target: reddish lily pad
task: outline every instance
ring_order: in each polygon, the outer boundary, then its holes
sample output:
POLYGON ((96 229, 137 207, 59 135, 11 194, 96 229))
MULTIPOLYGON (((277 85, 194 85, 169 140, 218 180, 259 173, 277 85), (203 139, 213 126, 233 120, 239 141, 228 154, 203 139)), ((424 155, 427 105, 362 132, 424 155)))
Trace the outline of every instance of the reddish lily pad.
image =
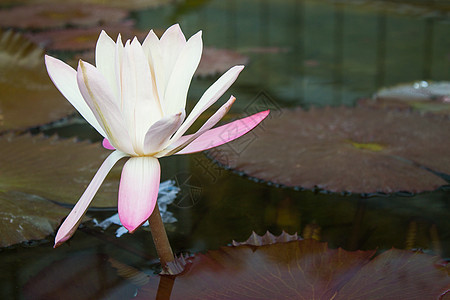
POLYGON ((195 75, 200 76, 212 76, 217 74, 221 74, 225 72, 232 67, 236 65, 244 65, 248 63, 249 58, 237 52, 231 50, 223 49, 209 48, 205 48, 203 51, 201 60, 199 65, 196 71, 195 75))
POLYGON ((22 193, 12 192, 0 192, 0 247, 7 247, 19 243, 32 240, 40 240, 54 233, 54 231, 59 225, 61 220, 68 214, 69 210, 44 199, 35 196, 22 193))
POLYGON ((256 247, 251 246, 226 247, 203 254, 197 254, 184 272, 177 276, 161 276, 151 279, 148 284, 139 290, 136 299, 155 299, 156 294, 163 299, 324 299, 345 300, 358 299, 435 299, 450 288, 450 277, 439 259, 429 255, 393 249, 385 252, 373 258, 375 251, 348 251, 341 249, 328 249, 326 244, 309 239, 305 240, 273 244, 256 247))
POLYGON ((34 3, 29 5, 17 6, 7 9, 0 10, 0 26, 5 27, 9 27, 31 29, 37 29, 61 27, 69 25, 74 26, 94 26, 100 24, 107 24, 116 23, 128 16, 128 11, 122 9, 102 6, 98 5, 81 5, 78 3, 64 3, 58 2, 58 4, 51 3, 47 3, 38 4, 34 3))
POLYGON ((317 188, 334 192, 373 193, 379 192, 390 193, 401 191, 418 192, 433 190, 448 183, 436 173, 450 174, 450 158, 449 154, 450 142, 450 120, 415 114, 392 111, 340 107, 319 109, 282 111, 279 118, 264 121, 261 127, 253 132, 253 138, 248 137, 246 141, 237 140, 210 151, 210 155, 219 163, 255 178, 286 186, 313 189, 317 188))
POLYGON ((377 92, 372 99, 363 99, 359 100, 358 105, 366 107, 385 108, 401 110, 409 110, 421 113, 450 116, 450 82, 431 82, 422 81, 411 84, 405 84, 383 89, 377 92))
MULTIPOLYGON (((46 48, 45 49, 75 51, 80 50, 95 49, 95 46, 101 31, 104 30, 115 40, 120 32, 123 40, 131 39, 135 36, 142 40, 147 34, 147 32, 140 31, 132 28, 133 24, 132 22, 125 22, 127 23, 91 28, 73 28, 41 32, 28 34, 28 37, 33 41, 46 48)), ((92 58, 94 52, 92 50, 92 58)))
POLYGON ((58 120, 74 112, 73 108, 54 86, 47 74, 44 63, 43 50, 30 42, 21 35, 10 31, 0 31, 0 132, 12 129, 23 129, 47 123, 58 120))
MULTIPOLYGON (((110 152, 102 147, 100 143, 92 144, 88 142, 78 142, 73 139, 60 140, 55 137, 51 138, 26 135, 15 137, 11 135, 0 136, 0 191, 25 193, 39 196, 60 203, 75 204, 93 177, 98 168, 110 152)), ((118 165, 111 172, 105 181, 94 199, 93 206, 102 207, 117 207, 117 191, 121 169, 118 165)))

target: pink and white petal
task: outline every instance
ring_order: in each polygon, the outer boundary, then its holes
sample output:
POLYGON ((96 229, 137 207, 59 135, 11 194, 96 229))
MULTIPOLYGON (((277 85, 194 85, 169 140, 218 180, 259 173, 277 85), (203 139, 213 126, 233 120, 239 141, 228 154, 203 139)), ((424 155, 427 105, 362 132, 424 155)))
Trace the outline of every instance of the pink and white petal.
POLYGON ((107 149, 110 150, 115 150, 114 145, 113 147, 107 138, 104 138, 102 142, 102 146, 107 149))
POLYGON ((77 77, 78 85, 81 93, 94 114, 97 120, 101 125, 105 132, 108 139, 115 148, 121 151, 132 155, 135 154, 132 145, 130 137, 123 120, 121 111, 118 107, 111 90, 108 87, 106 80, 100 72, 94 66, 80 60, 78 68, 77 77))
MULTIPOLYGON (((251 130, 259 124, 269 113, 269 109, 255 114, 245 118, 237 120, 227 124, 210 130, 205 132, 184 148, 176 153, 174 154, 186 154, 198 152, 206 150, 226 143, 238 138, 251 130)), ((183 139, 188 139, 190 136, 183 136, 183 139)))
POLYGON ((170 138, 173 134, 179 127, 184 119, 185 112, 184 111, 174 115, 166 116, 161 119, 152 125, 148 131, 145 136, 144 145, 144 155, 151 155, 163 149, 167 144, 170 138))
POLYGON ((119 217, 122 225, 132 233, 148 219, 153 211, 157 201, 160 179, 160 167, 158 159, 148 156, 144 157, 132 157, 126 162, 123 168, 120 182, 118 206, 119 217))
POLYGON ((115 99, 119 99, 116 71, 116 56, 115 58, 116 50, 116 45, 114 41, 110 38, 103 29, 99 37, 96 45, 95 54, 95 60, 97 69, 101 72, 106 79, 109 84, 109 86, 113 91, 115 99))
POLYGON ((229 100, 216 111, 203 125, 197 132, 189 136, 189 138, 187 139, 180 138, 174 145, 169 145, 169 149, 162 151, 158 153, 157 157, 168 156, 173 154, 179 151, 185 147, 189 144, 194 140, 210 129, 218 123, 223 117, 223 116, 227 114, 231 107, 234 103, 236 99, 234 96, 231 96, 229 100))
POLYGON ((180 128, 171 139, 171 142, 176 142, 189 128, 202 113, 219 99, 225 92, 234 82, 237 78, 241 71, 243 70, 244 66, 234 66, 225 73, 212 85, 208 88, 197 103, 180 128))
POLYGON ((123 115, 133 141, 135 151, 139 154, 143 154, 144 139, 148 129, 153 123, 162 118, 162 113, 161 106, 157 98, 155 98, 152 89, 153 83, 149 65, 141 45, 135 37, 131 43, 127 42, 124 51, 124 60, 122 68, 122 75, 123 88, 122 92, 123 104, 123 115))
POLYGON ((94 115, 90 108, 85 101, 78 87, 77 80, 77 72, 71 67, 60 60, 47 55, 45 55, 45 62, 48 73, 51 79, 57 88, 82 116, 91 125, 105 138, 106 134, 94 115))
POLYGON ((109 172, 116 163, 120 159, 128 155, 119 151, 115 151, 110 154, 102 164, 86 189, 72 210, 64 221, 60 227, 58 231, 55 239, 55 243, 54 247, 58 246, 69 239, 73 235, 81 221, 87 209, 100 186, 109 172))
POLYGON ((167 82, 167 86, 165 88, 163 105, 165 106, 164 110, 166 114, 173 114, 185 109, 188 90, 193 76, 199 64, 201 58, 203 46, 201 31, 199 31, 188 40, 185 46, 180 53, 167 82))

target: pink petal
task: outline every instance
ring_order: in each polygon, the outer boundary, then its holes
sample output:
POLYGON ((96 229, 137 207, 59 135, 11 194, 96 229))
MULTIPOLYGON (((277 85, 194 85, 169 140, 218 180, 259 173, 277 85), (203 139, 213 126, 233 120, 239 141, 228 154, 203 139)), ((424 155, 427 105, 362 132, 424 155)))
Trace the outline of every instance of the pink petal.
MULTIPOLYGON (((266 110, 242 119, 237 120, 227 124, 207 131, 201 135, 183 149, 175 154, 185 154, 203 151, 229 142, 243 135, 251 130, 259 124, 269 114, 269 110, 266 110)), ((186 141, 190 138, 190 134, 182 137, 178 142, 186 141)))
POLYGON ((207 89, 195 106, 179 129, 172 138, 171 141, 175 142, 184 134, 200 115, 202 113, 219 99, 224 93, 234 82, 237 78, 241 71, 243 70, 244 66, 234 66, 225 73, 212 85, 207 89))
POLYGON ((114 146, 111 145, 108 139, 104 138, 102 142, 102 146, 105 148, 109 150, 115 150, 114 146))
POLYGON ((109 155, 100 167, 99 169, 79 200, 68 216, 60 227, 58 231, 55 239, 55 243, 54 247, 58 246, 67 240, 73 235, 81 221, 89 205, 105 178, 116 162, 127 155, 119 151, 115 151, 109 155))
POLYGON ((132 157, 124 165, 122 172, 119 189, 119 200, 118 205, 119 217, 124 227, 128 229, 131 233, 134 231, 148 219, 153 211, 156 204, 160 181, 160 167, 158 159, 150 156, 144 157, 132 157))
POLYGON ((189 139, 180 138, 179 141, 183 143, 174 143, 178 146, 171 145, 166 149, 158 154, 157 157, 169 156, 179 151, 185 147, 204 133, 206 132, 218 123, 222 118, 229 110, 237 98, 231 96, 229 100, 216 111, 204 124, 195 134, 189 135, 189 139))

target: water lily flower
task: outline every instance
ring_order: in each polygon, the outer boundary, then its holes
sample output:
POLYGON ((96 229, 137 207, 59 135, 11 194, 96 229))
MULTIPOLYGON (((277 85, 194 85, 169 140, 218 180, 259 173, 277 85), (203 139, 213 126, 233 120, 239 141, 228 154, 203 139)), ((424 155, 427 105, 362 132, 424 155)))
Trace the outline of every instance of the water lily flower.
POLYGON ((57 88, 78 111, 104 138, 103 143, 104 147, 113 151, 103 163, 77 203, 59 229, 55 239, 55 247, 67 240, 73 235, 93 198, 106 176, 117 161, 124 157, 129 157, 123 168, 119 185, 118 206, 120 221, 131 233, 147 220, 152 213, 156 204, 160 179, 160 165, 158 159, 165 156, 198 152, 226 143, 239 137, 251 130, 267 116, 270 111, 264 111, 212 129, 228 111, 235 100, 233 96, 210 117, 199 130, 192 134, 184 135, 189 128, 202 113, 219 99, 235 80, 244 67, 235 65, 225 73, 212 85, 208 88, 187 117, 185 110, 188 89, 202 54, 202 44, 201 31, 194 35, 187 42, 178 24, 174 24, 160 38, 151 30, 142 44, 136 38, 123 44, 119 35, 116 43, 102 30, 96 45, 95 66, 80 60, 76 70, 59 60, 50 56, 45 57, 46 66, 50 77, 57 88))

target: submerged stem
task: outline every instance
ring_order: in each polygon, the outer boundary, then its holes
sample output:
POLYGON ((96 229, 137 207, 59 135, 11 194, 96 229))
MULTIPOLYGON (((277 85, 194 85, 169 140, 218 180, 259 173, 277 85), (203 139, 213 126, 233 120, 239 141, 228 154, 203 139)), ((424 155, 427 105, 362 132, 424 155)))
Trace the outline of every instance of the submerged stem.
POLYGON ((174 261, 174 256, 166 233, 159 209, 158 204, 156 204, 153 212, 148 220, 153 239, 160 261, 163 270, 167 270, 167 263, 174 261))

